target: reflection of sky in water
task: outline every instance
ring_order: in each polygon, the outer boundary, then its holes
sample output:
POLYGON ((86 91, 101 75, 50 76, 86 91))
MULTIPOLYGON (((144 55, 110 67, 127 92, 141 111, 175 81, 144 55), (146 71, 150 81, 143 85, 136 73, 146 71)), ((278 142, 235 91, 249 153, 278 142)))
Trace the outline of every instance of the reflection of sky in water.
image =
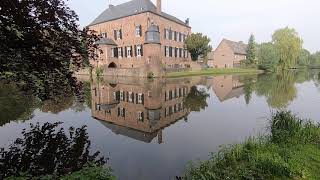
MULTIPOLYGON (((272 110, 268 105, 264 96, 257 96, 254 92, 249 104, 247 105, 243 94, 226 100, 221 102, 221 97, 218 98, 212 87, 209 88, 203 86, 211 96, 207 99, 208 107, 200 112, 191 112, 188 117, 188 120, 181 120, 166 128, 162 132, 163 143, 159 144, 156 136, 151 143, 147 143, 140 141, 121 135, 116 134, 104 126, 100 121, 96 120, 91 117, 91 110, 87 109, 83 112, 75 112, 71 110, 67 110, 54 115, 40 112, 37 110, 33 119, 23 123, 12 122, 0 128, 0 141, 1 147, 12 142, 18 136, 22 129, 28 127, 29 123, 50 121, 48 122, 63 121, 66 128, 72 126, 79 127, 83 125, 87 125, 89 134, 94 150, 98 150, 107 157, 111 157, 109 163, 114 170, 116 175, 123 179, 168 179, 181 174, 185 166, 190 160, 207 159, 210 152, 214 152, 222 145, 230 144, 240 142, 250 136, 265 132, 267 124, 267 120, 272 110)), ((300 84, 296 84, 297 92, 296 98, 290 104, 288 108, 302 117, 317 120, 319 118, 320 94, 313 81, 309 81, 300 84)))

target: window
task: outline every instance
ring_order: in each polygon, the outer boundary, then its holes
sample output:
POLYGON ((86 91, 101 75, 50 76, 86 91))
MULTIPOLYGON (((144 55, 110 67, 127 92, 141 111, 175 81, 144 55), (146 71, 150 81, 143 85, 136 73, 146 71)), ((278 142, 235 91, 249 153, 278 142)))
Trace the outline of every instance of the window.
POLYGON ((103 32, 105 33, 101 33, 101 37, 103 38, 107 38, 107 33, 103 32))
POLYGON ((169 33, 169 40, 173 40, 172 39, 173 32, 170 28, 169 33))
POLYGON ((167 46, 165 46, 165 57, 169 57, 169 47, 167 46))
POLYGON ((118 116, 123 117, 125 117, 125 109, 123 108, 118 108, 118 116))
POLYGON ((122 30, 121 29, 119 30, 114 30, 114 38, 115 40, 122 39, 122 30))
POLYGON ((117 98, 116 93, 117 92, 113 92, 113 100, 117 100, 116 96, 117 98))
POLYGON ((122 58, 122 48, 118 48, 118 57, 121 58, 122 58))
POLYGON ((136 37, 141 37, 142 35, 142 29, 141 25, 137 26, 136 27, 136 31, 135 29, 136 35, 136 37))
POLYGON ((177 41, 177 32, 175 30, 173 33, 173 40, 176 41, 177 41))
POLYGON ((178 36, 178 42, 181 42, 182 40, 182 36, 180 35, 182 35, 179 31, 178 36))
POLYGON ((112 58, 115 57, 115 51, 114 53, 115 49, 116 48, 111 48, 111 56, 112 58))
POLYGON ((124 92, 122 91, 120 91, 120 100, 123 101, 124 101, 124 92))
POLYGON ((127 53, 126 51, 127 54, 127 57, 130 57, 128 58, 132 57, 132 51, 130 46, 125 49, 127 49, 127 53))
POLYGON ((142 46, 140 45, 138 45, 136 46, 137 50, 136 48, 136 53, 138 57, 142 56, 142 46))
POLYGON ((165 39, 169 39, 169 30, 167 29, 165 29, 165 39))
POLYGON ((139 95, 138 93, 138 104, 142 104, 143 102, 143 100, 142 96, 144 96, 140 93, 139 95))
POLYGON ((178 57, 178 48, 175 48, 175 57, 178 57))
POLYGON ((138 113, 138 120, 140 121, 144 121, 144 113, 140 111, 138 113))
POLYGON ((133 97, 133 93, 131 92, 129 92, 129 102, 133 103, 131 102, 133 102, 133 98, 131 97, 133 97))
POLYGON ((169 57, 172 57, 172 47, 169 47, 169 57))

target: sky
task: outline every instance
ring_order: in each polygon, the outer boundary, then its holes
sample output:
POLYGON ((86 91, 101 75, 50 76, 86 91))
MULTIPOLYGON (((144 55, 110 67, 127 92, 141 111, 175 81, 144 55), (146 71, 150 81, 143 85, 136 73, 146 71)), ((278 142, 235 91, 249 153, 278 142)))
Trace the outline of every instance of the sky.
MULTIPOLYGON (((220 42, 224 38, 236 41, 240 41, 247 42, 249 38, 250 34, 254 34, 258 43, 271 41, 272 33, 277 29, 286 27, 295 28, 304 41, 304 48, 312 52, 320 51, 320 0, 196 0, 162 0, 162 10, 183 20, 190 18, 190 24, 192 28, 192 32, 200 32, 210 37, 212 46, 215 48, 220 42)), ((92 22, 95 18, 107 8, 109 4, 117 5, 130 0, 69 0, 67 3, 78 15, 80 19, 80 25, 85 26, 92 22)), ((155 3, 157 0, 151 0, 155 3)))

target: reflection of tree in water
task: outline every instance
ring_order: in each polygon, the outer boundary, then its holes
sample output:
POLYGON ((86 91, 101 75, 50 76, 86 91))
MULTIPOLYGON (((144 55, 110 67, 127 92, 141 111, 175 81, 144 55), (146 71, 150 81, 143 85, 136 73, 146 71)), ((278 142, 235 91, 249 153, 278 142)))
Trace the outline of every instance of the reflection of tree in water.
POLYGON ((268 103, 271 107, 279 109, 287 107, 291 101, 293 101, 296 97, 297 90, 295 86, 295 77, 293 73, 288 71, 284 71, 282 72, 259 76, 256 85, 256 89, 257 95, 266 97, 268 103))
POLYGON ((211 96, 203 89, 204 88, 199 89, 195 86, 192 86, 188 95, 185 99, 184 102, 186 107, 190 109, 191 111, 195 111, 200 112, 200 111, 205 109, 208 105, 207 102, 207 98, 211 96))
POLYGON ((247 106, 250 102, 252 97, 252 93, 254 92, 256 77, 257 76, 245 76, 245 75, 241 77, 240 82, 244 84, 243 89, 244 87, 244 96, 247 106))
POLYGON ((34 125, 30 125, 30 130, 23 130, 22 134, 23 138, 18 138, 9 148, 8 150, 0 149, 0 179, 5 177, 14 176, 18 177, 22 175, 21 173, 26 172, 32 176, 54 175, 59 176, 80 170, 86 165, 93 164, 100 166, 106 164, 106 159, 103 157, 99 157, 99 152, 90 153, 90 149, 91 143, 88 136, 87 131, 85 126, 75 129, 72 126, 67 133, 63 128, 58 129, 62 123, 53 123, 55 124, 46 123, 43 125, 38 124, 34 125))
POLYGON ((34 109, 38 106, 39 106, 39 101, 31 95, 29 93, 20 91, 20 90, 17 86, 17 85, 10 83, 0 82, 0 126, 1 126, 13 120, 28 120, 32 118, 34 109))

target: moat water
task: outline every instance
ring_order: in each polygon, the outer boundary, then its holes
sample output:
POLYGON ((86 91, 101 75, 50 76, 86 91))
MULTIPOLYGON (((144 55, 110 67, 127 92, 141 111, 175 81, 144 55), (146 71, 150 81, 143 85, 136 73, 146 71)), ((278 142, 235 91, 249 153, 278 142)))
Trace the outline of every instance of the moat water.
MULTIPOLYGON (((223 145, 243 142, 247 137, 256 136, 268 132, 268 120, 273 112, 280 110, 289 110, 295 113, 300 117, 320 121, 320 71, 313 71, 296 71, 277 74, 208 76, 152 80, 132 78, 110 78, 106 77, 94 80, 84 76, 77 79, 83 84, 85 97, 84 101, 80 101, 75 97, 57 97, 56 101, 43 102, 29 112, 21 112, 25 102, 21 100, 16 103, 8 103, 10 97, 0 97, 2 109, 0 113, 0 147, 8 148, 17 138, 21 137, 22 129, 29 129, 31 124, 51 122, 64 122, 60 126, 66 129, 73 127, 78 128, 86 125, 92 151, 98 151, 105 157, 109 158, 107 165, 111 167, 119 180, 126 180, 173 179, 177 176, 182 175, 189 162, 208 159, 211 152, 216 152, 223 145), (13 112, 23 114, 18 116, 9 116, 13 112)), ((5 95, 5 91, 11 91, 1 86, 0 96, 5 95)))

